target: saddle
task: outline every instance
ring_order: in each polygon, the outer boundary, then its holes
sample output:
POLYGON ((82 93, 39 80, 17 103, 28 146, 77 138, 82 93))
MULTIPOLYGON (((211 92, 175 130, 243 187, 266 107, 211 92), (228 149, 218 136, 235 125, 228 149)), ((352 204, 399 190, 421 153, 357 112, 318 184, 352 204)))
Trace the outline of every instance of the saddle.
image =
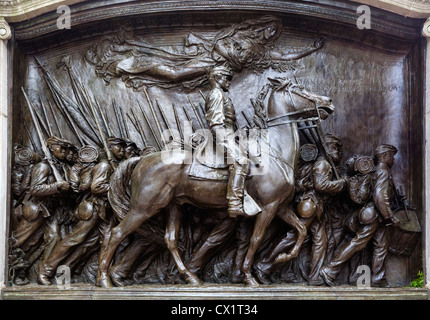
MULTIPOLYGON (((209 158, 203 156, 206 146, 206 142, 203 142, 195 148, 195 156, 192 157, 192 162, 189 168, 188 175, 190 179, 199 180, 207 180, 218 181, 228 183, 230 173, 229 170, 230 165, 225 161, 215 161, 216 153, 211 153, 209 158)), ((261 209, 252 197, 247 192, 244 188, 244 202, 243 204, 245 213, 250 216, 254 215, 262 211, 261 209)), ((251 166, 256 166, 255 161, 251 161, 251 166)), ((253 175, 248 174, 247 179, 253 175)))
POLYGON ((205 180, 222 181, 227 182, 229 178, 229 164, 225 164, 223 167, 219 166, 211 166, 210 164, 206 164, 201 162, 197 159, 194 156, 188 174, 191 179, 198 180, 205 180))

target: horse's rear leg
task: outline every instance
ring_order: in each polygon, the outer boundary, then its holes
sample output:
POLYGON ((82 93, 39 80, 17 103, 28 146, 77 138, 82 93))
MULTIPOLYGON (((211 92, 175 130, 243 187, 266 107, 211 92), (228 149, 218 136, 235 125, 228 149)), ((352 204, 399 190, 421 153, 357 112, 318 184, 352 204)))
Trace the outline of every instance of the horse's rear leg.
POLYGON ((181 258, 179 253, 178 246, 178 239, 181 226, 182 218, 182 213, 178 205, 174 203, 171 203, 168 208, 168 216, 166 228, 165 239, 166 244, 173 257, 174 260, 180 273, 185 276, 186 281, 190 284, 197 285, 201 285, 202 283, 199 278, 186 267, 181 258))
POLYGON ((260 244, 267 229, 275 214, 277 208, 277 204, 273 204, 269 206, 266 206, 259 215, 257 215, 252 236, 251 237, 249 247, 243 263, 242 270, 245 276, 245 280, 246 284, 253 286, 258 286, 259 284, 257 280, 252 276, 251 272, 251 268, 254 258, 256 252, 260 244))

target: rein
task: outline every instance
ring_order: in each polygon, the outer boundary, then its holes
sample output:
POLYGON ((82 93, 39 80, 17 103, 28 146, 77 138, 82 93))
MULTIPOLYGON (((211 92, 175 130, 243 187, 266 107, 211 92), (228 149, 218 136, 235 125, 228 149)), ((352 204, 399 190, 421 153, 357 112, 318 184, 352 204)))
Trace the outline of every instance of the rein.
MULTIPOLYGON (((287 118, 293 115, 297 115, 311 111, 315 111, 315 108, 308 108, 301 110, 297 110, 297 108, 295 105, 294 100, 291 94, 291 90, 292 89, 288 88, 288 92, 291 100, 294 111, 289 112, 282 115, 277 116, 267 120, 268 127, 272 127, 286 124, 297 123, 305 121, 314 121, 319 120, 319 116, 299 119, 288 119, 279 123, 271 124, 269 123, 280 119, 287 118)), ((312 102, 317 103, 316 102, 303 95, 295 91, 293 92, 308 100, 312 102)))

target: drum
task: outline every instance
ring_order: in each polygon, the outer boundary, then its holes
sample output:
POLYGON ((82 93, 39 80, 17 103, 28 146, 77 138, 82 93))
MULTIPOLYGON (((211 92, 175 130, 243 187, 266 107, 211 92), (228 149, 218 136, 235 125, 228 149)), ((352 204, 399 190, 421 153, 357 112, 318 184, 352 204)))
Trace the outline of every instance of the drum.
POLYGON ((401 221, 398 226, 390 225, 388 230, 389 250, 392 253, 397 254, 403 256, 410 256, 414 249, 420 236, 421 230, 417 215, 415 211, 411 209, 405 209, 394 212, 394 216, 401 221))

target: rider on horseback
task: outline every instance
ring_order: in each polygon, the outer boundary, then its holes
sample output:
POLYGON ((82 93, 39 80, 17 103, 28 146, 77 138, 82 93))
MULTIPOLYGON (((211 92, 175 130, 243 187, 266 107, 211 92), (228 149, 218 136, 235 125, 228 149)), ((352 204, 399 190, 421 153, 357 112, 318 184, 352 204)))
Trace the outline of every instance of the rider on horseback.
POLYGON ((226 148, 230 174, 227 188, 228 210, 229 216, 234 217, 241 215, 245 215, 243 207, 244 191, 245 180, 249 170, 249 162, 246 156, 242 154, 235 144, 235 127, 236 121, 235 110, 231 100, 227 95, 232 75, 232 70, 224 66, 217 66, 212 69, 209 75, 209 82, 211 86, 211 90, 206 99, 206 103, 205 107, 206 113, 205 117, 210 128, 216 136, 217 142, 226 148))

